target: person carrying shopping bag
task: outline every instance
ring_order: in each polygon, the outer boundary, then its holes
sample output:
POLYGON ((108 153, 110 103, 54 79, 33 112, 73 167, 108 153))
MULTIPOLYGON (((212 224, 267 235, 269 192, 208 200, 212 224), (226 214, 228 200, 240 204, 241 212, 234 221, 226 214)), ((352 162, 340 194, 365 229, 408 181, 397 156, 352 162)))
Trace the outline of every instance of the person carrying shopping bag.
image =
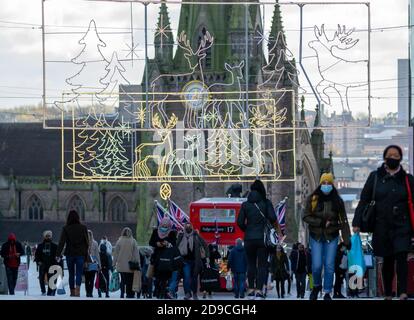
POLYGON ((334 178, 332 173, 323 173, 320 179, 320 184, 307 200, 303 221, 309 225, 309 232, 312 261, 313 289, 310 295, 310 300, 317 300, 319 294, 322 290, 323 284, 324 300, 332 300, 331 296, 335 269, 335 260, 339 238, 339 231, 340 231, 346 247, 351 249, 350 236, 350 230, 343 200, 334 186, 334 178), (322 269, 324 273, 324 280, 322 285, 322 269))
POLYGON ((131 229, 126 227, 122 231, 121 235, 116 244, 115 247, 113 259, 113 266, 116 271, 120 273, 121 277, 121 282, 120 286, 121 292, 121 298, 124 298, 126 292, 126 299, 134 298, 135 294, 133 288, 134 270, 140 270, 140 266, 139 249, 136 240, 133 238, 131 229))
POLYGON ((392 287, 395 265, 398 284, 398 295, 401 300, 408 300, 407 289, 408 268, 407 257, 411 247, 411 238, 413 233, 414 213, 412 206, 412 200, 414 196, 414 177, 406 172, 401 165, 403 157, 402 149, 395 145, 390 145, 383 151, 383 164, 370 174, 361 192, 360 201, 356 209, 352 224, 354 232, 372 232, 372 243, 374 255, 384 259, 382 273, 386 300, 392 300, 392 287))

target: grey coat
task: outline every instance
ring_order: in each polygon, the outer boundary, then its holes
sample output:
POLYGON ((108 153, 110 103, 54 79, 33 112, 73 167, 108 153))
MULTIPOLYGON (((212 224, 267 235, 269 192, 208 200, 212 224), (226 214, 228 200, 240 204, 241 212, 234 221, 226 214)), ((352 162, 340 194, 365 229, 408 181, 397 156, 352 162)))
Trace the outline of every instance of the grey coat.
POLYGON ((131 237, 121 236, 117 242, 115 248, 113 258, 113 266, 118 272, 133 273, 134 271, 129 268, 129 261, 140 262, 139 249, 137 243, 135 239, 131 237))
POLYGON ((89 247, 89 248, 88 252, 91 257, 97 262, 100 267, 101 265, 99 250, 99 247, 97 241, 93 240, 89 247))

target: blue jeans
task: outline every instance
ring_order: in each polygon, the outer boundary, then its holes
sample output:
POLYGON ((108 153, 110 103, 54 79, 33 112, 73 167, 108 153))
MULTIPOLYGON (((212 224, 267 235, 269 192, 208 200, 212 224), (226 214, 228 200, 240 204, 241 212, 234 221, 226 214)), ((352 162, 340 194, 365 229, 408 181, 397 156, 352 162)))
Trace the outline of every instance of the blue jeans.
POLYGON ((322 286, 322 267, 324 267, 324 274, 323 289, 325 293, 331 293, 333 288, 333 283, 335 268, 335 261, 338 243, 338 237, 330 241, 323 240, 317 241, 310 236, 310 243, 312 259, 312 270, 313 282, 314 286, 322 286))
POLYGON ((243 297, 245 293, 245 287, 246 277, 246 273, 233 273, 234 281, 234 292, 235 296, 239 297, 243 297))
POLYGON ((76 287, 80 287, 82 282, 82 277, 85 259, 85 257, 81 256, 67 256, 66 259, 68 269, 69 277, 69 285, 70 289, 75 289, 75 283, 76 287), (76 274, 76 283, 75 282, 75 272, 76 274))
POLYGON ((198 278, 199 277, 194 275, 194 271, 195 261, 190 261, 188 260, 184 262, 183 270, 184 286, 184 290, 185 294, 193 293, 196 294, 197 292, 198 287, 197 282, 198 278))
POLYGON ((175 296, 177 288, 178 272, 179 271, 173 271, 172 275, 169 281, 168 288, 169 292, 174 296, 175 296))

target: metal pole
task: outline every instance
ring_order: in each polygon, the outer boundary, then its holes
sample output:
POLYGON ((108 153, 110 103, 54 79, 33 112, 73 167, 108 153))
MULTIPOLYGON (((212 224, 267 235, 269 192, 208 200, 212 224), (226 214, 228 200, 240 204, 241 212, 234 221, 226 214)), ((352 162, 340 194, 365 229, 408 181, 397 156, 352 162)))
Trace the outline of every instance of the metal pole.
POLYGON ((130 6, 130 16, 131 34, 131 49, 132 51, 131 56, 132 62, 132 66, 133 68, 134 54, 134 43, 133 26, 133 19, 132 8, 133 4, 131 1, 130 6))
MULTIPOLYGON (((42 32, 42 61, 43 89, 42 95, 43 107, 43 128, 46 128, 46 95, 45 66, 45 33, 44 26, 45 28, 44 8, 44 1, 46 0, 41 0, 42 16, 42 28, 41 26, 42 32)), ((62 122, 62 126, 64 125, 62 122)))
POLYGON ((148 24, 148 3, 144 3, 145 9, 145 85, 146 105, 146 111, 145 126, 148 130, 150 127, 150 122, 149 120, 150 114, 149 105, 148 107, 149 102, 148 95, 148 81, 149 83, 148 74, 148 24))
POLYGON ((408 39, 408 75, 409 73, 408 82, 408 104, 409 108, 408 115, 408 126, 413 126, 412 119, 412 82, 411 53, 411 33, 412 35, 411 26, 411 6, 409 2, 408 7, 408 24, 409 28, 408 39))
POLYGON ((371 76, 371 58, 370 60, 371 54, 371 12, 370 3, 367 3, 368 11, 368 112, 369 114, 368 119, 369 119, 368 124, 369 128, 371 125, 371 76))
MULTIPOLYGON (((137 132, 138 131, 134 130, 132 135, 131 133, 131 167, 132 169, 131 172, 133 176, 133 165, 135 162, 135 146, 137 139, 137 132)), ((133 60, 134 52, 133 54, 134 46, 133 25, 133 4, 131 1, 130 5, 130 9, 131 29, 131 41, 132 55, 131 53, 132 59, 132 68, 133 66, 133 60)), ((134 94, 132 94, 132 100, 130 105, 132 114, 134 114, 135 110, 134 94)), ((137 129, 136 128, 136 121, 137 120, 133 119, 132 124, 132 129, 137 129)), ((123 123, 123 118, 122 121, 123 123)))
MULTIPOLYGON (((408 7, 408 24, 409 28, 408 39, 408 126, 409 128, 413 128, 412 113, 412 71, 411 62, 412 64, 411 55, 411 38, 412 34, 411 17, 411 5, 409 2, 408 7)), ((410 163, 409 167, 409 171, 412 173, 413 166, 412 162, 414 159, 414 150, 411 149, 413 148, 409 148, 409 163, 410 163)), ((414 129, 413 131, 413 142, 414 140, 414 129)), ((410 143, 412 147, 414 143, 410 143)))
MULTIPOLYGON (((245 3, 245 40, 246 60, 246 93, 245 91, 246 97, 245 113, 246 117, 248 113, 249 99, 249 46, 248 35, 249 28, 248 23, 249 9, 249 5, 245 3)), ((246 122, 243 127, 247 126, 246 122)))
POLYGON ((319 96, 316 91, 307 73, 305 68, 304 68, 302 63, 303 55, 303 8, 304 4, 303 3, 299 4, 300 10, 300 33, 299 54, 299 64, 308 83, 317 101, 319 109, 321 106, 321 102, 319 96))

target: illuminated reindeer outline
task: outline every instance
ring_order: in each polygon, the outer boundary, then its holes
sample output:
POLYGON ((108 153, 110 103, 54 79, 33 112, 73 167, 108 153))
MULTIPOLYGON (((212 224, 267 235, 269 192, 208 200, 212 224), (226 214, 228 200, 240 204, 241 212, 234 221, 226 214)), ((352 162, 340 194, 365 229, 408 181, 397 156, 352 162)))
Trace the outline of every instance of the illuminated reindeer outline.
MULTIPOLYGON (((241 104, 240 101, 242 101, 242 95, 241 82, 244 77, 243 73, 243 69, 245 65, 245 61, 243 60, 237 65, 231 65, 225 62, 225 69, 230 75, 230 81, 225 83, 214 83, 208 87, 208 91, 213 93, 216 92, 223 92, 227 93, 226 89, 230 88, 236 84, 237 91, 234 93, 238 94, 238 97, 229 101, 225 101, 218 99, 212 99, 209 103, 209 105, 206 109, 206 114, 208 107, 212 106, 212 113, 220 115, 219 120, 220 124, 220 128, 224 128, 226 125, 227 119, 228 121, 227 127, 230 128, 239 127, 240 123, 234 124, 233 121, 233 109, 238 109, 240 117, 241 124, 244 128, 247 123, 247 118, 246 113, 241 104), (223 120, 221 116, 220 110, 223 106, 224 101, 226 108, 226 112, 223 120), (215 89, 214 91, 211 89, 215 89)), ((228 91, 229 95, 233 92, 228 91)))
POLYGON ((194 134, 192 135, 188 135, 183 138, 187 144, 187 148, 181 149, 177 149, 170 153, 166 161, 169 165, 168 176, 171 177, 174 173, 175 167, 177 166, 181 174, 185 180, 189 180, 193 181, 193 176, 197 177, 201 179, 203 175, 203 169, 200 163, 200 150, 201 140, 204 136, 201 134, 194 134), (178 154, 182 154, 184 157, 178 157, 178 154), (190 157, 186 158, 188 154, 190 157))
MULTIPOLYGON (((165 103, 169 97, 168 93, 159 94, 156 89, 160 82, 162 83, 162 79, 167 79, 174 78, 177 83, 179 77, 187 77, 193 75, 199 70, 202 83, 205 84, 202 60, 206 58, 208 49, 211 48, 214 42, 214 38, 208 31, 203 36, 199 45, 196 51, 193 50, 185 32, 183 30, 179 36, 178 35, 177 42, 178 46, 184 51, 184 56, 187 61, 189 69, 189 72, 178 74, 162 74, 152 80, 150 85, 153 97, 150 108, 153 113, 155 107, 156 108, 161 117, 163 122, 167 122, 168 117, 165 111, 165 103), (193 57, 196 57, 195 62, 193 57)), ((187 121, 191 129, 192 127, 191 120, 194 119, 193 111, 190 107, 186 106, 186 112, 185 110, 184 120, 187 121)))
POLYGON ((354 28, 347 31, 345 26, 338 25, 338 29, 334 34, 333 38, 329 39, 326 33, 324 23, 320 29, 315 25, 314 30, 316 40, 309 41, 308 46, 316 52, 316 57, 318 65, 318 70, 322 80, 316 86, 316 91, 324 103, 332 106, 331 99, 328 90, 332 89, 336 91, 340 98, 341 106, 343 111, 350 111, 349 102, 349 89, 368 85, 368 80, 366 83, 362 82, 353 84, 349 83, 339 83, 338 78, 338 66, 342 68, 344 64, 347 64, 347 74, 362 74, 367 71, 368 65, 368 60, 347 60, 341 57, 338 53, 351 49, 359 42, 359 38, 355 40, 350 37, 355 30, 354 28))
POLYGON ((148 161, 153 160, 158 166, 157 173, 157 177, 165 177, 167 172, 166 171, 166 162, 169 153, 173 150, 172 139, 172 130, 176 125, 178 121, 177 116, 173 114, 171 118, 168 121, 166 126, 163 125, 157 113, 153 118, 153 127, 159 129, 157 132, 161 137, 161 141, 155 142, 142 143, 135 149, 136 159, 137 159, 134 165, 134 176, 138 178, 148 178, 152 177, 151 172, 148 166, 148 161), (165 152, 165 156, 154 154, 154 150, 158 147, 166 147, 165 152), (148 150, 149 148, 149 152, 145 152, 148 150))

